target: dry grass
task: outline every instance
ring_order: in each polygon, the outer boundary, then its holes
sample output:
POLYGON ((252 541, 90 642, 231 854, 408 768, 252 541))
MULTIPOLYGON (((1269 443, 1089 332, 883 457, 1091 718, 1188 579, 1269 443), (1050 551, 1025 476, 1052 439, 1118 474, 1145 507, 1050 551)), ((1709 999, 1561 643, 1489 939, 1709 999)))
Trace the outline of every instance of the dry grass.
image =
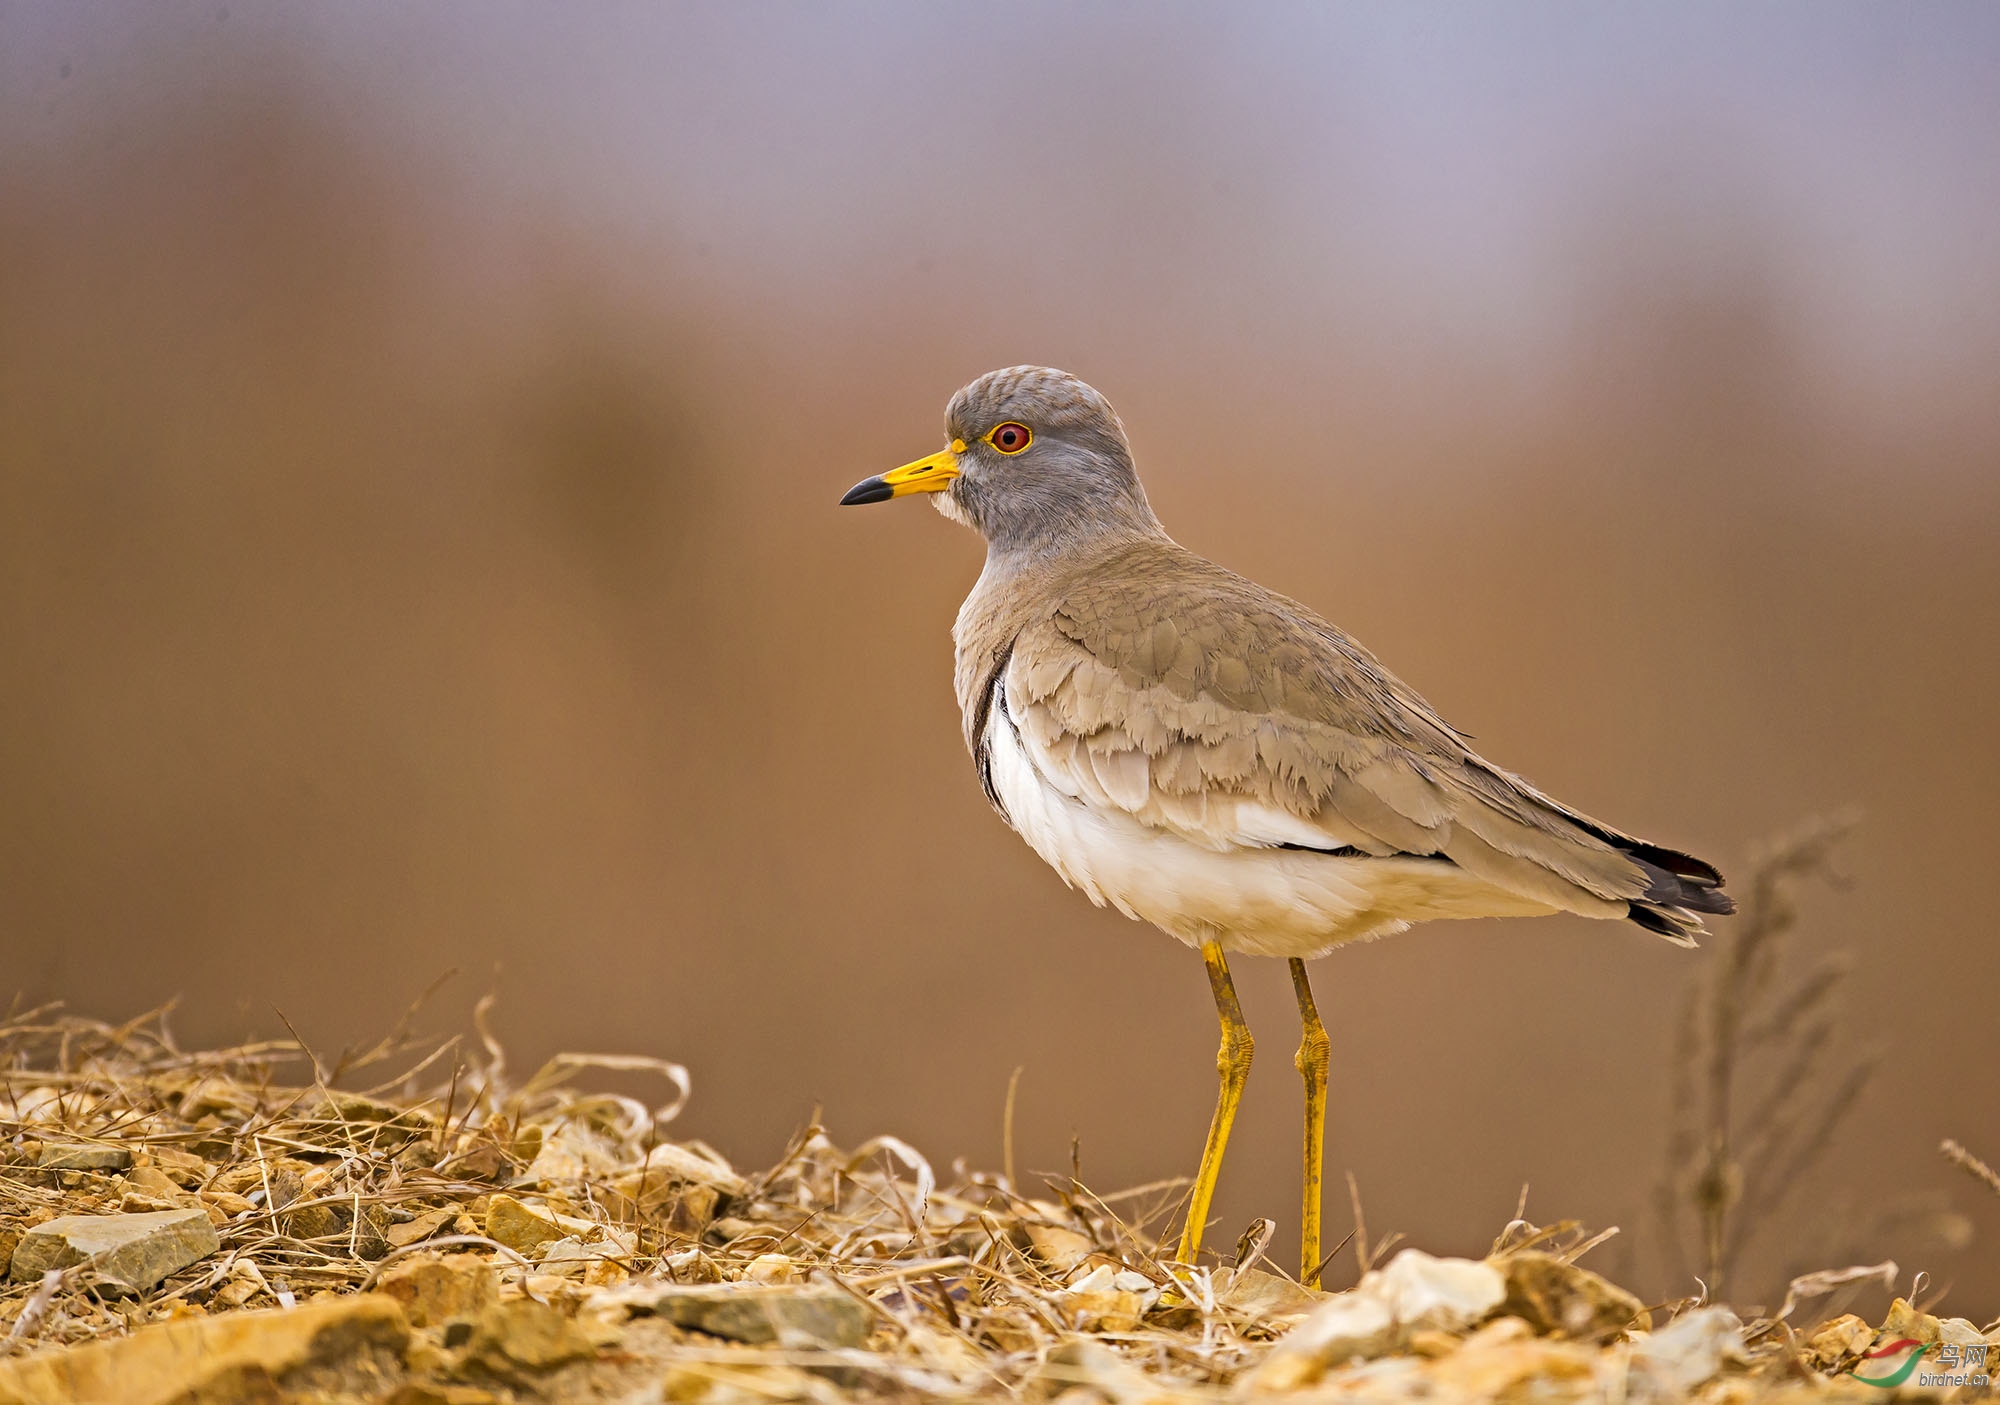
POLYGON ((1773 1224, 1786 1199, 1827 1148, 1875 1073, 1876 1055, 1842 1050, 1842 999, 1850 969, 1845 951, 1821 952, 1795 976, 1786 970, 1787 949, 1799 919, 1797 889, 1808 881, 1837 882, 1832 863, 1836 846, 1858 821, 1852 814, 1814 821, 1774 843, 1755 861, 1739 919, 1717 938, 1709 975, 1691 994, 1681 1026, 1665 1172, 1656 1188, 1655 1203, 1672 1266, 1679 1276, 1697 1275, 1712 1296, 1736 1291, 1744 1257, 1757 1233, 1773 1224))
POLYGON ((1179 1200, 1180 1181, 1100 1197, 1074 1181, 1028 1196, 1002 1175, 962 1174, 946 1182, 914 1148, 887 1136, 844 1150, 818 1125, 805 1128, 773 1168, 743 1177, 704 1144, 667 1142, 662 1132, 688 1091, 685 1072, 661 1060, 566 1054, 516 1083, 481 1011, 482 1053, 460 1064, 457 1042, 419 1049, 401 1030, 369 1049, 323 1064, 295 1039, 191 1053, 176 1046, 164 1011, 119 1026, 40 1010, 0 1025, 0 1123, 13 1163, 0 1172, 0 1220, 14 1232, 57 1215, 163 1207, 117 1170, 44 1171, 35 1165, 52 1146, 113 1148, 174 1179, 185 1203, 211 1206, 223 1242, 220 1255, 171 1279, 145 1301, 114 1293, 83 1266, 48 1284, 8 1284, 0 1296, 9 1352, 80 1342, 179 1313, 276 1304, 367 1287, 390 1261, 434 1248, 473 1248, 535 1295, 561 1297, 652 1276, 683 1282, 828 1280, 857 1292, 915 1349, 896 1370, 912 1385, 1002 1383, 1081 1327, 1113 1332, 1126 1355, 1190 1384, 1225 1379, 1258 1352, 1270 1334, 1223 1302, 1216 1272, 1168 1263, 1146 1228, 1179 1200), (502 1191, 590 1225, 618 1250, 576 1277, 555 1278, 488 1235, 490 1209, 502 1191), (573 1075, 591 1067, 659 1073, 675 1094, 664 1107, 573 1088, 573 1075), (414 1068, 359 1092, 335 1091, 335 1081, 414 1060, 414 1068), (1078 1289, 1078 1270, 1101 1264, 1117 1279, 1078 1289))
MULTIPOLYGON (((664 1135, 689 1092, 686 1071, 661 1059, 563 1054, 522 1080, 513 1077, 481 1003, 478 1049, 413 1041, 405 1025, 371 1047, 322 1062, 296 1038, 201 1052, 178 1048, 163 1010, 117 1026, 43 1009, 0 1024, 0 1259, 27 1228, 56 1216, 201 1205, 218 1227, 221 1250, 136 1297, 83 1264, 0 1289, 0 1355, 19 1358, 128 1334, 143 1325, 364 1292, 403 1262, 465 1253, 498 1279, 503 1300, 533 1299, 599 1331, 601 1351, 560 1378, 524 1371, 485 1399, 661 1398, 663 1371, 693 1398, 746 1399, 857 1393, 912 1398, 1061 1393, 1081 1383, 1110 1399, 1230 1399, 1257 1389, 1252 1374, 1318 1299, 1263 1265, 1271 1222, 1253 1223, 1229 1265, 1179 1265, 1160 1246, 1185 1186, 1176 1180, 1103 1196, 1066 1176, 1031 1192, 1007 1174, 938 1173, 916 1149, 887 1136, 845 1149, 812 1124, 761 1174, 740 1174, 710 1147, 664 1135), (606 1324, 657 1284, 817 1284, 866 1305, 866 1345, 826 1349, 729 1341, 648 1317, 646 1329, 606 1324), (576 1087, 586 1069, 659 1078, 670 1095, 659 1105, 576 1087), (533 1243, 517 1235, 524 1212, 559 1227, 533 1243), (64 1169, 94 1148, 98 1169, 64 1169)), ((1608 1236, 1569 1222, 1540 1228, 1517 1216, 1491 1249, 1508 1283, 1507 1305, 1452 1331, 1411 1331, 1350 1368, 1408 1392, 1500 1398, 1522 1381, 1549 1384, 1552 1398, 1592 1398, 1635 1373, 1666 1381, 1677 1368, 1648 1363, 1646 1331, 1705 1303, 1641 1304, 1575 1264, 1608 1236), (1513 1273, 1533 1263, 1536 1288, 1519 1290, 1513 1273)), ((1781 1310, 1747 1325, 1710 1313, 1728 1348, 1706 1366, 1756 1393, 1854 1366, 1857 1319, 1833 1336, 1802 1333, 1797 1307, 1896 1273, 1881 1265, 1798 1279, 1781 1310)), ((433 1333, 409 1359, 410 1380, 453 1380, 448 1340, 433 1333)), ((1390 1242, 1368 1243, 1356 1196, 1354 1248, 1362 1268, 1387 1259, 1390 1242)))
POLYGON ((1954 1139, 1946 1139, 1941 1143, 1940 1151, 1946 1158, 1995 1194, 2000 1196, 2000 1172, 1996 1172, 1993 1168, 1954 1139))

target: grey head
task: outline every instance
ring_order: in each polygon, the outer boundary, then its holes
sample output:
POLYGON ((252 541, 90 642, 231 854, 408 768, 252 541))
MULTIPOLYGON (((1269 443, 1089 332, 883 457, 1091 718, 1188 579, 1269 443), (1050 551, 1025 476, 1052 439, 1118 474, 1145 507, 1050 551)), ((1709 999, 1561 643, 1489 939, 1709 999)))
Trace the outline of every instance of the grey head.
POLYGON ((940 512, 981 532, 993 553, 1005 557, 1051 555, 1112 540, 1162 533, 1137 477, 1124 427, 1109 402, 1095 389, 1071 374, 1043 366, 1019 366, 986 373, 953 395, 946 412, 947 449, 856 485, 840 501, 848 506, 919 493, 931 494, 940 512))

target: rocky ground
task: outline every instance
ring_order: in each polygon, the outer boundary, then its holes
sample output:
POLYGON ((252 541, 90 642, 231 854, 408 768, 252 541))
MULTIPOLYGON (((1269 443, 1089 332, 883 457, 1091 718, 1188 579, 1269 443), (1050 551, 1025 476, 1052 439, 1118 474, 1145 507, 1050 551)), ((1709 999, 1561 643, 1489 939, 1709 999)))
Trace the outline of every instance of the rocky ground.
POLYGON ((1808 1283, 1778 1314, 1745 1318, 1716 1303, 1646 1304, 1576 1262, 1594 1242, 1573 1226, 1509 1225, 1485 1260, 1438 1259, 1404 1248, 1343 1293, 1315 1294, 1269 1268, 1254 1230, 1221 1265, 1179 1266, 1146 1233, 1148 1193, 1102 1199, 1075 1183, 1028 1192, 997 1175, 961 1174, 945 1185, 915 1150, 889 1137, 845 1150, 811 1127, 770 1170, 745 1175, 704 1145, 669 1141, 661 1130, 678 1106, 576 1090, 575 1076, 594 1067, 663 1078, 684 1098, 682 1070, 646 1059, 560 1059, 523 1082, 509 1079, 497 1044, 463 1067, 451 1045, 371 1092, 335 1091, 412 1055, 396 1038, 328 1068, 290 1042, 194 1054, 177 1049, 158 1018, 119 1028, 41 1013, 0 1027, 0 1252, 12 1280, 0 1300, 0 1402, 97 1401, 134 1405, 347 1401, 378 1405, 585 1400, 642 1402, 1022 1396, 1070 1403, 1200 1400, 1716 1401, 1987 1397, 2000 1359, 2000 1325, 1931 1317, 1899 1299, 1880 1321, 1818 1312, 1851 1282, 1808 1283))

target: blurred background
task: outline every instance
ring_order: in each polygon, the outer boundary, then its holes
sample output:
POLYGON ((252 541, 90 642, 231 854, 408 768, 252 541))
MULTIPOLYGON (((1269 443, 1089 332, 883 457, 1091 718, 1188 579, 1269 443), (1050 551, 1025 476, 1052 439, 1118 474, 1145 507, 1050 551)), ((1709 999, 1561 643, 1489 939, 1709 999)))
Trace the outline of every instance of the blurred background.
MULTIPOLYGON (((564 1048, 658 1053, 691 1067, 696 1094, 677 1130, 764 1165, 817 1104, 838 1140, 894 1132, 945 1162, 998 1166, 1005 1086, 1018 1065, 1020 1163, 1110 1188, 1192 1171, 1213 1097, 1214 1013, 1191 953, 1068 892, 985 807, 958 735, 947 632, 981 548, 919 504, 836 511, 851 482, 936 449, 949 393, 985 369, 1031 360, 1079 372, 1118 404, 1159 514, 1183 543, 1312 604, 1369 645, 1498 760, 1588 811, 1742 873, 1756 842, 1815 813, 1859 805, 1840 886, 1806 893, 1796 957, 1850 950, 1855 994, 1837 1036, 1884 1062, 1768 1249, 1767 1278, 1912 1198, 1948 1208, 1865 1247, 1954 1286, 1946 1310, 2000 1311, 2000 1205, 1936 1154, 1945 1135, 2000 1154, 2000 948, 1992 909, 2000 674, 2000 10, 1985 4, 1479 8, 1073 5, 34 4, 0 0, 0 943, 10 995, 118 1018, 178 995, 183 1042, 223 1042, 292 1024, 326 1050, 374 1038, 435 976, 457 968, 424 1022, 454 1030, 486 989, 517 1068, 564 1048)), ((1334 1054, 1328 1221, 1343 1233, 1351 1168, 1375 1236, 1394 1228, 1435 1252, 1479 1252, 1516 1208, 1626 1227, 1598 1263, 1658 1296, 1695 1289, 1650 1247, 1679 1010, 1711 959, 1614 925, 1561 920, 1438 925, 1317 964, 1334 1054)), ((1283 965, 1245 960, 1237 973, 1262 1050, 1219 1200, 1218 1248, 1261 1213, 1295 1234, 1298 1092, 1283 965)))

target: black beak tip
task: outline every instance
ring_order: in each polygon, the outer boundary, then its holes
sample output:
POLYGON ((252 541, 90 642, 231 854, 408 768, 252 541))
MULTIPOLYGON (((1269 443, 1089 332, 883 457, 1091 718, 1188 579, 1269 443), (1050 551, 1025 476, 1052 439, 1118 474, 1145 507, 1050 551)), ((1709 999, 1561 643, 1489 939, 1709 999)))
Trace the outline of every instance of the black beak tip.
POLYGON ((846 492, 838 503, 843 506, 870 504, 889 500, 894 494, 893 488, 880 477, 873 477, 860 482, 846 492))

